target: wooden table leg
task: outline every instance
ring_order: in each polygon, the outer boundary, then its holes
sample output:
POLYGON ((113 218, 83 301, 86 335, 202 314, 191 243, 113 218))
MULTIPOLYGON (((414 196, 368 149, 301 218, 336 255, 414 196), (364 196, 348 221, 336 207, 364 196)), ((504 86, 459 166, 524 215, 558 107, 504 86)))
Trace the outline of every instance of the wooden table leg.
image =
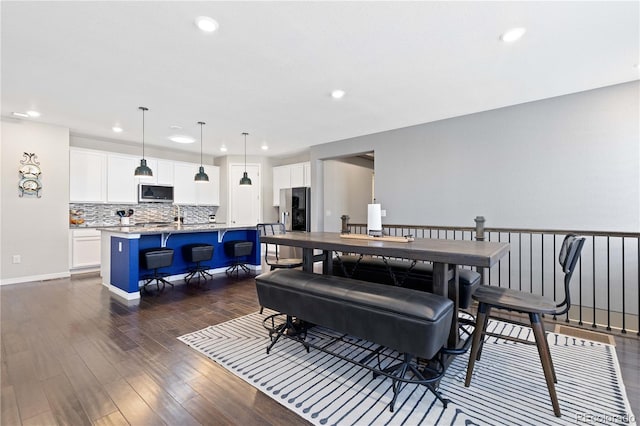
POLYGON ((329 250, 324 250, 323 253, 324 257, 323 258, 323 274, 326 275, 333 275, 333 262, 332 257, 333 251, 329 250))
POLYGON ((313 272, 313 254, 314 250, 311 248, 303 248, 303 271, 309 272, 313 272))

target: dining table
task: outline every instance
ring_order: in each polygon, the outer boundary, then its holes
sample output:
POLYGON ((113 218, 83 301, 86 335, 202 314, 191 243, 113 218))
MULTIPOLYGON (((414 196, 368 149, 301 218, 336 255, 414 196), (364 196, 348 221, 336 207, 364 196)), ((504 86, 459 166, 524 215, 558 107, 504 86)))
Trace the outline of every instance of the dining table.
POLYGON ((457 348, 461 344, 458 328, 458 266, 468 266, 482 268, 491 268, 510 251, 509 243, 484 241, 432 239, 428 238, 407 239, 372 237, 362 234, 361 238, 352 234, 343 234, 335 232, 289 232, 279 235, 264 235, 260 237, 260 242, 302 248, 303 270, 314 273, 314 262, 322 260, 322 274, 332 274, 333 260, 334 253, 352 253, 390 258, 396 258, 432 262, 433 266, 433 292, 448 298, 454 302, 454 314, 447 344, 449 348, 457 348), (323 253, 315 254, 316 250, 323 253))

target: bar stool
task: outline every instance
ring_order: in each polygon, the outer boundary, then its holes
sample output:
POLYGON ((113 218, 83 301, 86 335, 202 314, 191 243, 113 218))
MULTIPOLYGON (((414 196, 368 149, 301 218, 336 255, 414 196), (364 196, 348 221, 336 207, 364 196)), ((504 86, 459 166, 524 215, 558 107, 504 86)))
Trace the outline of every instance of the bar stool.
POLYGON ((145 249, 140 251, 140 264, 143 269, 153 270, 153 275, 143 278, 147 281, 143 284, 142 290, 146 291, 149 284, 156 283, 157 289, 159 292, 164 290, 166 283, 173 287, 173 284, 163 278, 169 275, 168 273, 162 273, 157 271, 161 268, 172 266, 174 250, 169 248, 159 247, 145 249), (162 289, 160 289, 160 283, 162 283, 162 289))
POLYGON ((237 240, 235 241, 228 241, 224 243, 225 254, 229 257, 233 257, 234 261, 232 265, 227 268, 226 273, 229 277, 235 272, 237 278, 240 268, 246 273, 249 274, 250 270, 243 261, 240 261, 240 258, 250 255, 253 249, 253 241, 237 240))
POLYGON ((213 245, 201 243, 194 243, 182 246, 182 253, 185 260, 191 263, 195 263, 195 266, 190 268, 188 273, 185 277, 185 282, 189 285, 191 279, 198 277, 198 284, 200 284, 200 279, 203 278, 206 283, 207 277, 213 277, 207 271, 211 268, 206 265, 202 265, 200 262, 212 260, 214 249, 213 245))

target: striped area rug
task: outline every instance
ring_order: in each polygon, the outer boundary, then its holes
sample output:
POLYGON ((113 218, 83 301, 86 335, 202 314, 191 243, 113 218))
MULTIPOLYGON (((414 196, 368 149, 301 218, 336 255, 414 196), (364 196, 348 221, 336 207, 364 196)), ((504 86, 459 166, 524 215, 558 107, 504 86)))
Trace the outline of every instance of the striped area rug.
MULTIPOLYGON (((554 416, 536 348, 490 337, 484 345, 481 361, 477 362, 471 387, 464 387, 468 355, 458 356, 449 367, 439 387, 443 396, 451 401, 446 409, 424 386, 407 385, 399 395, 394 412, 390 412, 388 405, 392 397, 391 380, 380 377, 373 379, 371 372, 335 357, 313 349, 308 354, 301 345, 289 339, 281 338, 267 356, 266 349, 269 343, 268 332, 262 327, 262 320, 268 313, 255 313, 182 336, 178 339, 200 352, 312 423, 318 425, 475 425, 546 425, 587 424, 636 424, 625 393, 614 346, 551 333, 548 338, 558 378, 557 391, 562 412, 561 419, 554 416)), ((348 338, 349 344, 338 344, 332 349, 345 355, 362 358, 360 351, 377 345, 355 338, 348 338)), ((495 321, 489 325, 492 330, 534 340, 530 329, 495 321)), ((333 337, 333 331, 314 326, 307 337, 317 344, 333 337)), ((388 364, 396 354, 386 352, 384 358, 388 364)))

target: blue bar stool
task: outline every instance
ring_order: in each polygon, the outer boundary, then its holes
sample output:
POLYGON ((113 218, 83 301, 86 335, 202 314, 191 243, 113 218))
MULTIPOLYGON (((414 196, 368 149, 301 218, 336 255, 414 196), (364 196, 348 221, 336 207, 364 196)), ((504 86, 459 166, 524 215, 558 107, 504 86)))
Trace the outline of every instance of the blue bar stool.
POLYGON ((207 277, 212 278, 212 275, 207 271, 211 268, 206 265, 202 265, 201 262, 212 260, 214 249, 213 245, 202 243, 194 243, 182 246, 182 253, 185 260, 191 263, 195 263, 194 267, 190 268, 188 273, 185 277, 185 281, 188 285, 192 279, 196 277, 198 278, 198 286, 202 277, 206 283, 207 277))
POLYGON ((159 272, 158 269, 171 266, 173 261, 174 250, 169 248, 159 247, 154 248, 149 248, 140 251, 140 263, 142 268, 150 270, 153 270, 153 275, 144 277, 146 281, 141 289, 147 292, 147 286, 155 282, 158 292, 163 291, 166 284, 167 284, 173 287, 173 284, 163 278, 170 274, 159 272), (162 283, 162 289, 160 289, 160 283, 162 283))
POLYGON ((228 241, 224 243, 225 254, 229 257, 233 257, 234 261, 232 265, 227 268, 226 273, 229 277, 235 272, 237 278, 240 268, 248 274, 250 273, 250 269, 246 266, 245 262, 241 261, 240 258, 250 255, 253 249, 253 241, 237 240, 235 241, 228 241))

